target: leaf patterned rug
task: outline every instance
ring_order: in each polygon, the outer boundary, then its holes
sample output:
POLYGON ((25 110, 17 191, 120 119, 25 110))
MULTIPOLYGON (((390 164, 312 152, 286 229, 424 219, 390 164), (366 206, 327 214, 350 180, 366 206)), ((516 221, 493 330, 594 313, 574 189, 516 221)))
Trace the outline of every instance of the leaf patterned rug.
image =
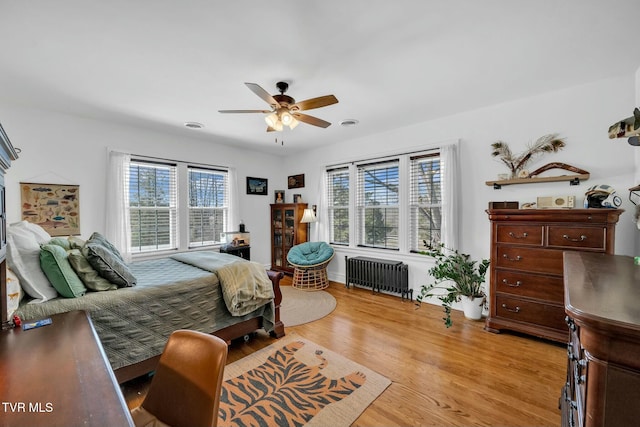
POLYGON ((324 348, 295 334, 289 334, 267 347, 225 367, 225 372, 219 413, 218 426, 350 426, 359 416, 391 383, 387 378, 338 354, 324 348))

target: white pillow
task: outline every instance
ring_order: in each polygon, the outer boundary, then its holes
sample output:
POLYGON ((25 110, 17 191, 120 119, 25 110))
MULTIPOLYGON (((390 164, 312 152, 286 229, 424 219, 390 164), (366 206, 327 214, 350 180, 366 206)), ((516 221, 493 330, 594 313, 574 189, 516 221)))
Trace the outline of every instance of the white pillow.
POLYGON ((36 238, 36 233, 25 225, 20 223, 16 226, 10 226, 7 230, 7 258, 8 266, 17 276, 24 291, 35 300, 30 302, 40 303, 56 297, 57 292, 50 283, 42 270, 40 266, 40 246, 36 238))
POLYGON ((38 244, 45 244, 49 242, 52 237, 45 229, 38 225, 25 220, 19 222, 11 224, 10 223, 10 227, 15 228, 24 228, 30 231, 35 237, 38 244))
POLYGON ((23 296, 23 292, 18 279, 16 275, 9 269, 6 270, 7 278, 6 276, 7 294, 7 319, 3 320, 8 320, 12 319, 14 313, 17 309, 19 307, 19 303, 23 296))

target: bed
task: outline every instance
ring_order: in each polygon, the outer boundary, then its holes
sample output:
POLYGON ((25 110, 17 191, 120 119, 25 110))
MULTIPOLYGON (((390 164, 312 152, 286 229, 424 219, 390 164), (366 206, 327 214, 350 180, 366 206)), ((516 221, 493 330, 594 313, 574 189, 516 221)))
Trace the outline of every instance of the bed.
POLYGON ((83 295, 75 297, 58 296, 39 303, 33 303, 33 298, 23 298, 15 312, 22 320, 33 320, 72 310, 83 310, 88 313, 119 383, 153 371, 169 335, 176 329, 191 329, 216 335, 227 341, 247 335, 261 329, 276 337, 284 336, 284 328, 279 315, 281 296, 279 285, 282 274, 266 270, 259 264, 213 250, 176 254, 162 258, 130 263, 128 267, 136 282, 134 286, 126 286, 107 291, 86 291, 83 295), (253 292, 253 296, 247 297, 246 292, 253 292))

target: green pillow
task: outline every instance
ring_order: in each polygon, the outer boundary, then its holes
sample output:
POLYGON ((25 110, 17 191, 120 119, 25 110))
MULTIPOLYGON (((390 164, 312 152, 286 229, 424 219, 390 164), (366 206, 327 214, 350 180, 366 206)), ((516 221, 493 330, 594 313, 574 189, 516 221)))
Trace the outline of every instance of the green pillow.
POLYGON ((47 243, 50 244, 54 244, 60 246, 67 251, 71 249, 70 243, 68 239, 67 238, 59 237, 54 237, 47 243))
POLYGON ((96 291, 105 291, 117 289, 117 286, 100 276, 81 252, 79 249, 73 249, 68 252, 68 260, 74 270, 87 288, 96 291))
POLYGON ((85 294, 86 288, 69 263, 67 252, 62 247, 55 244, 46 244, 41 246, 40 255, 40 265, 43 271, 57 292, 64 297, 69 298, 73 298, 81 296, 85 294))
POLYGON ((115 284, 119 287, 131 287, 136 285, 136 279, 127 265, 122 260, 119 256, 117 256, 106 247, 96 242, 92 242, 90 238, 85 244, 81 252, 87 259, 93 268, 98 271, 99 275, 110 282, 115 284))
POLYGON ((70 247, 70 249, 77 249, 81 250, 85 243, 85 240, 77 236, 70 236, 69 235, 68 240, 70 247))

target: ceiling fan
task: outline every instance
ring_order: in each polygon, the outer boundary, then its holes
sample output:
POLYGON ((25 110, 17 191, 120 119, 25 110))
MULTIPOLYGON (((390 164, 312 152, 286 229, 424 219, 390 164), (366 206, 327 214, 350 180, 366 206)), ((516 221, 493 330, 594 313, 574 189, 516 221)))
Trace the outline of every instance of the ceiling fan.
POLYGON ((220 113, 263 113, 267 114, 265 120, 268 126, 266 132, 277 131, 282 131, 284 126, 288 126, 291 130, 301 122, 320 127, 327 128, 331 123, 321 119, 305 114, 299 112, 319 108, 338 103, 337 98, 333 95, 327 95, 298 102, 293 98, 285 94, 289 85, 285 82, 278 82, 276 86, 280 92, 280 94, 271 95, 259 85, 254 83, 244 83, 249 89, 270 105, 271 110, 219 110, 220 113))

